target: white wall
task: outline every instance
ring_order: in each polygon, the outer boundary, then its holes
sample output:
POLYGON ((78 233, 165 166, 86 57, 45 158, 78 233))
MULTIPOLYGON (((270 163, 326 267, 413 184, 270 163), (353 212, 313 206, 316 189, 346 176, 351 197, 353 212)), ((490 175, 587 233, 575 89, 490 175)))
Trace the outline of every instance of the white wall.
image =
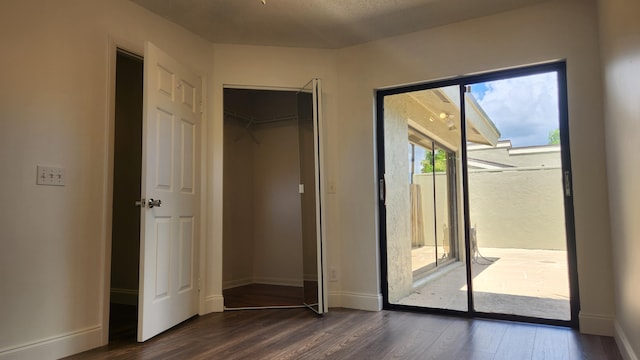
MULTIPOLYGON (((302 269, 301 208, 299 193, 298 128, 295 119, 275 124, 252 126, 251 131, 258 142, 254 142, 243 125, 233 120, 225 120, 225 133, 224 206, 223 287, 227 288, 254 283, 264 283, 278 285, 302 286, 302 269)), ((286 112, 295 113, 295 102, 287 108, 279 107, 286 112)), ((246 103, 249 108, 256 104, 246 103)), ((289 98, 295 100, 295 94, 289 98)))
POLYGON ((111 152, 110 94, 113 90, 109 71, 116 54, 109 41, 111 36, 134 50, 141 51, 145 40, 150 40, 169 53, 175 54, 200 74, 207 75, 213 59, 211 44, 125 0, 62 0, 53 2, 40 0, 4 0, 0 6, 0 39, 4 48, 0 61, 3 85, 0 91, 0 189, 2 242, 0 248, 0 358, 56 358, 97 346, 106 341, 105 314, 109 273, 104 252, 110 250, 110 221, 111 152), (66 169, 66 187, 35 186, 36 164, 58 165, 66 169))
POLYGON ((640 12, 640 3, 636 1, 614 0, 599 1, 603 65, 605 85, 605 115, 607 166, 610 198, 612 238, 614 254, 616 309, 616 339, 628 359, 639 359, 640 353, 640 263, 637 258, 640 254, 640 223, 637 218, 640 211, 640 168, 637 161, 638 141, 640 134, 640 92, 637 87, 640 80, 640 23, 636 17, 640 12))
MULTIPOLYGON (((413 289, 412 262, 411 252, 412 244, 412 214, 409 175, 408 143, 407 134, 408 127, 407 108, 403 107, 404 103, 398 101, 399 97, 390 97, 385 99, 385 134, 384 142, 386 171, 385 176, 385 201, 387 213, 386 231, 388 267, 387 274, 389 283, 388 290, 389 302, 396 303, 411 293, 413 289)), ((430 213, 431 209, 423 208, 423 210, 430 213)))
POLYGON ((223 280, 225 288, 248 284, 252 282, 254 255, 253 251, 254 245, 253 229, 254 217, 253 206, 254 190, 254 157, 253 140, 247 133, 244 124, 234 120, 226 120, 224 126, 224 154, 225 158, 224 169, 224 213, 223 280))
POLYGON ((254 147, 255 164, 254 199, 253 205, 254 219, 253 235, 254 239, 253 257, 254 261, 253 278, 255 282, 279 285, 302 286, 303 277, 302 260, 302 228, 300 195, 298 191, 299 178, 298 129, 296 120, 269 125, 263 125, 254 132, 261 142, 254 147))
POLYGON ((567 59, 570 129, 579 278, 581 301, 581 329, 586 332, 611 334, 614 314, 606 178, 604 174, 592 171, 605 166, 603 147, 602 96, 599 68, 598 38, 595 5, 590 1, 547 2, 540 5, 351 47, 339 50, 338 63, 340 106, 340 144, 337 168, 337 187, 350 190, 341 192, 337 205, 340 210, 340 227, 337 236, 341 243, 342 291, 361 294, 363 298, 372 299, 380 293, 378 264, 377 201, 375 170, 374 89, 558 59, 567 59))

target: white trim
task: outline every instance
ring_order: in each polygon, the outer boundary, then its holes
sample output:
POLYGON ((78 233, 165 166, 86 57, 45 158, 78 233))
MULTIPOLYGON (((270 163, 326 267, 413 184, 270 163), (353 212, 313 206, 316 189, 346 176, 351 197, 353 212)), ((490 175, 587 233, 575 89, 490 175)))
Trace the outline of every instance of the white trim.
POLYGON ((614 320, 613 316, 609 315, 596 314, 588 313, 581 311, 579 315, 580 332, 582 333, 595 335, 606 336, 614 336, 614 320))
POLYGON ((488 145, 484 144, 471 144, 467 145, 467 151, 487 150, 499 148, 512 148, 512 145, 511 140, 499 140, 495 146, 488 145))
POLYGON ((302 279, 298 278, 286 278, 264 277, 253 277, 253 283, 262 284, 272 285, 285 286, 289 286, 302 287, 303 283, 302 279))
POLYGON ((0 350, 0 360, 20 360, 60 358, 75 354, 97 347, 101 346, 101 341, 103 329, 101 325, 94 326, 42 339, 26 344, 11 347, 0 350))
POLYGON ((343 307, 342 304, 342 296, 341 292, 332 291, 328 291, 328 307, 335 308, 343 307))
POLYGON ((287 278, 265 277, 247 277, 243 278, 228 280, 223 281, 223 289, 227 289, 253 284, 262 284, 284 286, 289 286, 302 287, 303 283, 302 279, 296 278, 287 278))
POLYGON ((516 148, 512 148, 508 149, 509 155, 520 155, 529 154, 548 153, 561 152, 561 145, 543 145, 541 146, 536 146, 516 148))
POLYGON ((469 169, 469 173, 492 172, 508 172, 527 171, 550 170, 555 170, 563 168, 559 165, 555 166, 537 166, 515 167, 510 167, 494 169, 469 169))
POLYGON ((467 165, 470 166, 479 168, 485 170, 498 170, 511 169, 514 167, 505 166, 501 166, 484 162, 479 160, 471 159, 467 159, 467 165))
MULTIPOLYGON (((378 311, 382 310, 382 294, 371 295, 373 294, 354 293, 348 292, 340 292, 340 300, 339 302, 341 307, 346 308, 362 310, 373 311, 378 311)), ((336 296, 339 294, 335 293, 331 296, 336 296)), ((336 305, 333 305, 334 308, 336 305)))
POLYGON ((223 290, 248 285, 254 282, 253 278, 247 277, 248 278, 244 278, 229 280, 225 280, 223 283, 223 290))
POLYGON ((628 338, 621 327, 617 321, 614 321, 614 337, 622 356, 626 360, 639 360, 638 355, 634 351, 628 338))
POLYGON ((224 297, 221 295, 210 295, 212 296, 207 296, 204 301, 205 303, 204 312, 200 315, 202 315, 213 312, 220 312, 224 311, 224 297))

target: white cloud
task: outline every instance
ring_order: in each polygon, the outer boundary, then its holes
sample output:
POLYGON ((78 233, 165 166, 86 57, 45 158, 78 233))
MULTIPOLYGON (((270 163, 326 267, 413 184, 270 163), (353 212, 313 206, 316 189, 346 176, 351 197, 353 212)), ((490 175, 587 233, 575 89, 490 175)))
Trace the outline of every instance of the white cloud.
POLYGON ((554 72, 489 82, 485 83, 486 91, 477 95, 478 102, 489 116, 501 133, 501 139, 512 141, 513 146, 527 146, 548 144, 548 133, 559 127, 557 81, 556 73, 554 72))

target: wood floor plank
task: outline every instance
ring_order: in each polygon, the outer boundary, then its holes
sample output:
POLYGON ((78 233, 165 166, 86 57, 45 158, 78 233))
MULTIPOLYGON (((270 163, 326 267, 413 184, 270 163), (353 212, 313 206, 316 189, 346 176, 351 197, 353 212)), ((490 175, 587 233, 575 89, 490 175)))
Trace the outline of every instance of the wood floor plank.
POLYGON ((592 359, 617 360, 622 358, 612 338, 584 335, 568 329, 496 321, 478 320, 423 314, 389 311, 372 312, 332 308, 329 313, 319 317, 307 309, 229 311, 209 314, 191 319, 142 344, 118 340, 106 346, 73 356, 68 359, 249 359, 253 360, 268 359, 399 359, 478 360, 501 359, 592 359))
POLYGON ((255 283, 223 290, 224 302, 225 307, 230 308, 258 307, 281 306, 302 306, 304 301, 303 298, 303 287, 287 286, 264 284, 259 284, 255 283))
POLYGON ((622 356, 616 346, 612 337, 603 337, 592 335, 588 335, 575 333, 571 333, 568 337, 570 338, 569 344, 570 358, 572 360, 585 360, 606 359, 621 360, 622 356), (614 350, 609 350, 612 346, 614 350))
POLYGON ((532 325, 514 324, 510 324, 505 328, 505 333, 499 346, 496 351, 495 360, 531 359, 534 352, 534 342, 536 330, 536 326, 532 325))
POLYGON ((534 343, 534 350, 532 360, 569 360, 569 336, 570 332, 569 330, 563 331, 563 329, 544 327, 537 327, 534 343))
POLYGON ((472 327, 471 334, 460 353, 465 354, 474 353, 478 352, 495 354, 502 340, 507 328, 504 323, 494 321, 478 320, 474 320, 472 327))

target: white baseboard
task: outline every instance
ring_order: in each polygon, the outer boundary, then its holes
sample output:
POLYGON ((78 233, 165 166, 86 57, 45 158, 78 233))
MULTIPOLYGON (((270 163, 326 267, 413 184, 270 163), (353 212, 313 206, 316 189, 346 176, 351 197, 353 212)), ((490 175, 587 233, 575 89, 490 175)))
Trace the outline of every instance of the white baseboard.
POLYGON ((224 290, 241 286, 248 285, 254 282, 252 278, 240 278, 242 279, 238 279, 228 280, 223 282, 223 288, 224 290))
POLYGON ((586 313, 581 311, 579 315, 579 320, 580 332, 587 334, 597 335, 604 336, 614 336, 614 318, 610 315, 606 315, 586 313))
POLYGON ((102 325, 97 325, 91 327, 39 340, 26 344, 18 345, 0 350, 0 360, 14 360, 49 359, 57 359, 75 354, 95 348, 102 345, 102 325))
POLYGON ((621 354, 625 360, 639 360, 638 355, 634 351, 629 340, 624 331, 616 320, 614 323, 614 337, 617 345, 620 350, 621 354))
POLYGON ((246 278, 230 280, 223 282, 223 289, 227 289, 246 285, 253 284, 266 284, 271 285, 290 286, 294 286, 299 287, 303 286, 303 282, 301 279, 283 278, 259 277, 253 278, 246 278))
POLYGON ((331 308, 338 308, 343 307, 342 304, 342 294, 339 292, 335 292, 329 291, 328 294, 328 307, 331 308))
POLYGON ((260 277, 256 277, 253 279, 253 283, 273 285, 287 286, 291 286, 302 287, 303 283, 302 279, 296 278, 282 278, 260 277))
POLYGON ((136 289, 110 288, 110 302, 112 303, 130 305, 138 305, 138 290, 136 289))
POLYGON ((338 307, 333 303, 340 304, 339 307, 371 311, 378 311, 382 310, 382 296, 379 294, 374 295, 368 294, 345 292, 339 293, 330 293, 329 304, 332 307, 338 307))
POLYGON ((220 312, 224 311, 224 297, 221 295, 210 295, 205 298, 204 308, 204 312, 199 315, 202 315, 213 312, 220 312))

